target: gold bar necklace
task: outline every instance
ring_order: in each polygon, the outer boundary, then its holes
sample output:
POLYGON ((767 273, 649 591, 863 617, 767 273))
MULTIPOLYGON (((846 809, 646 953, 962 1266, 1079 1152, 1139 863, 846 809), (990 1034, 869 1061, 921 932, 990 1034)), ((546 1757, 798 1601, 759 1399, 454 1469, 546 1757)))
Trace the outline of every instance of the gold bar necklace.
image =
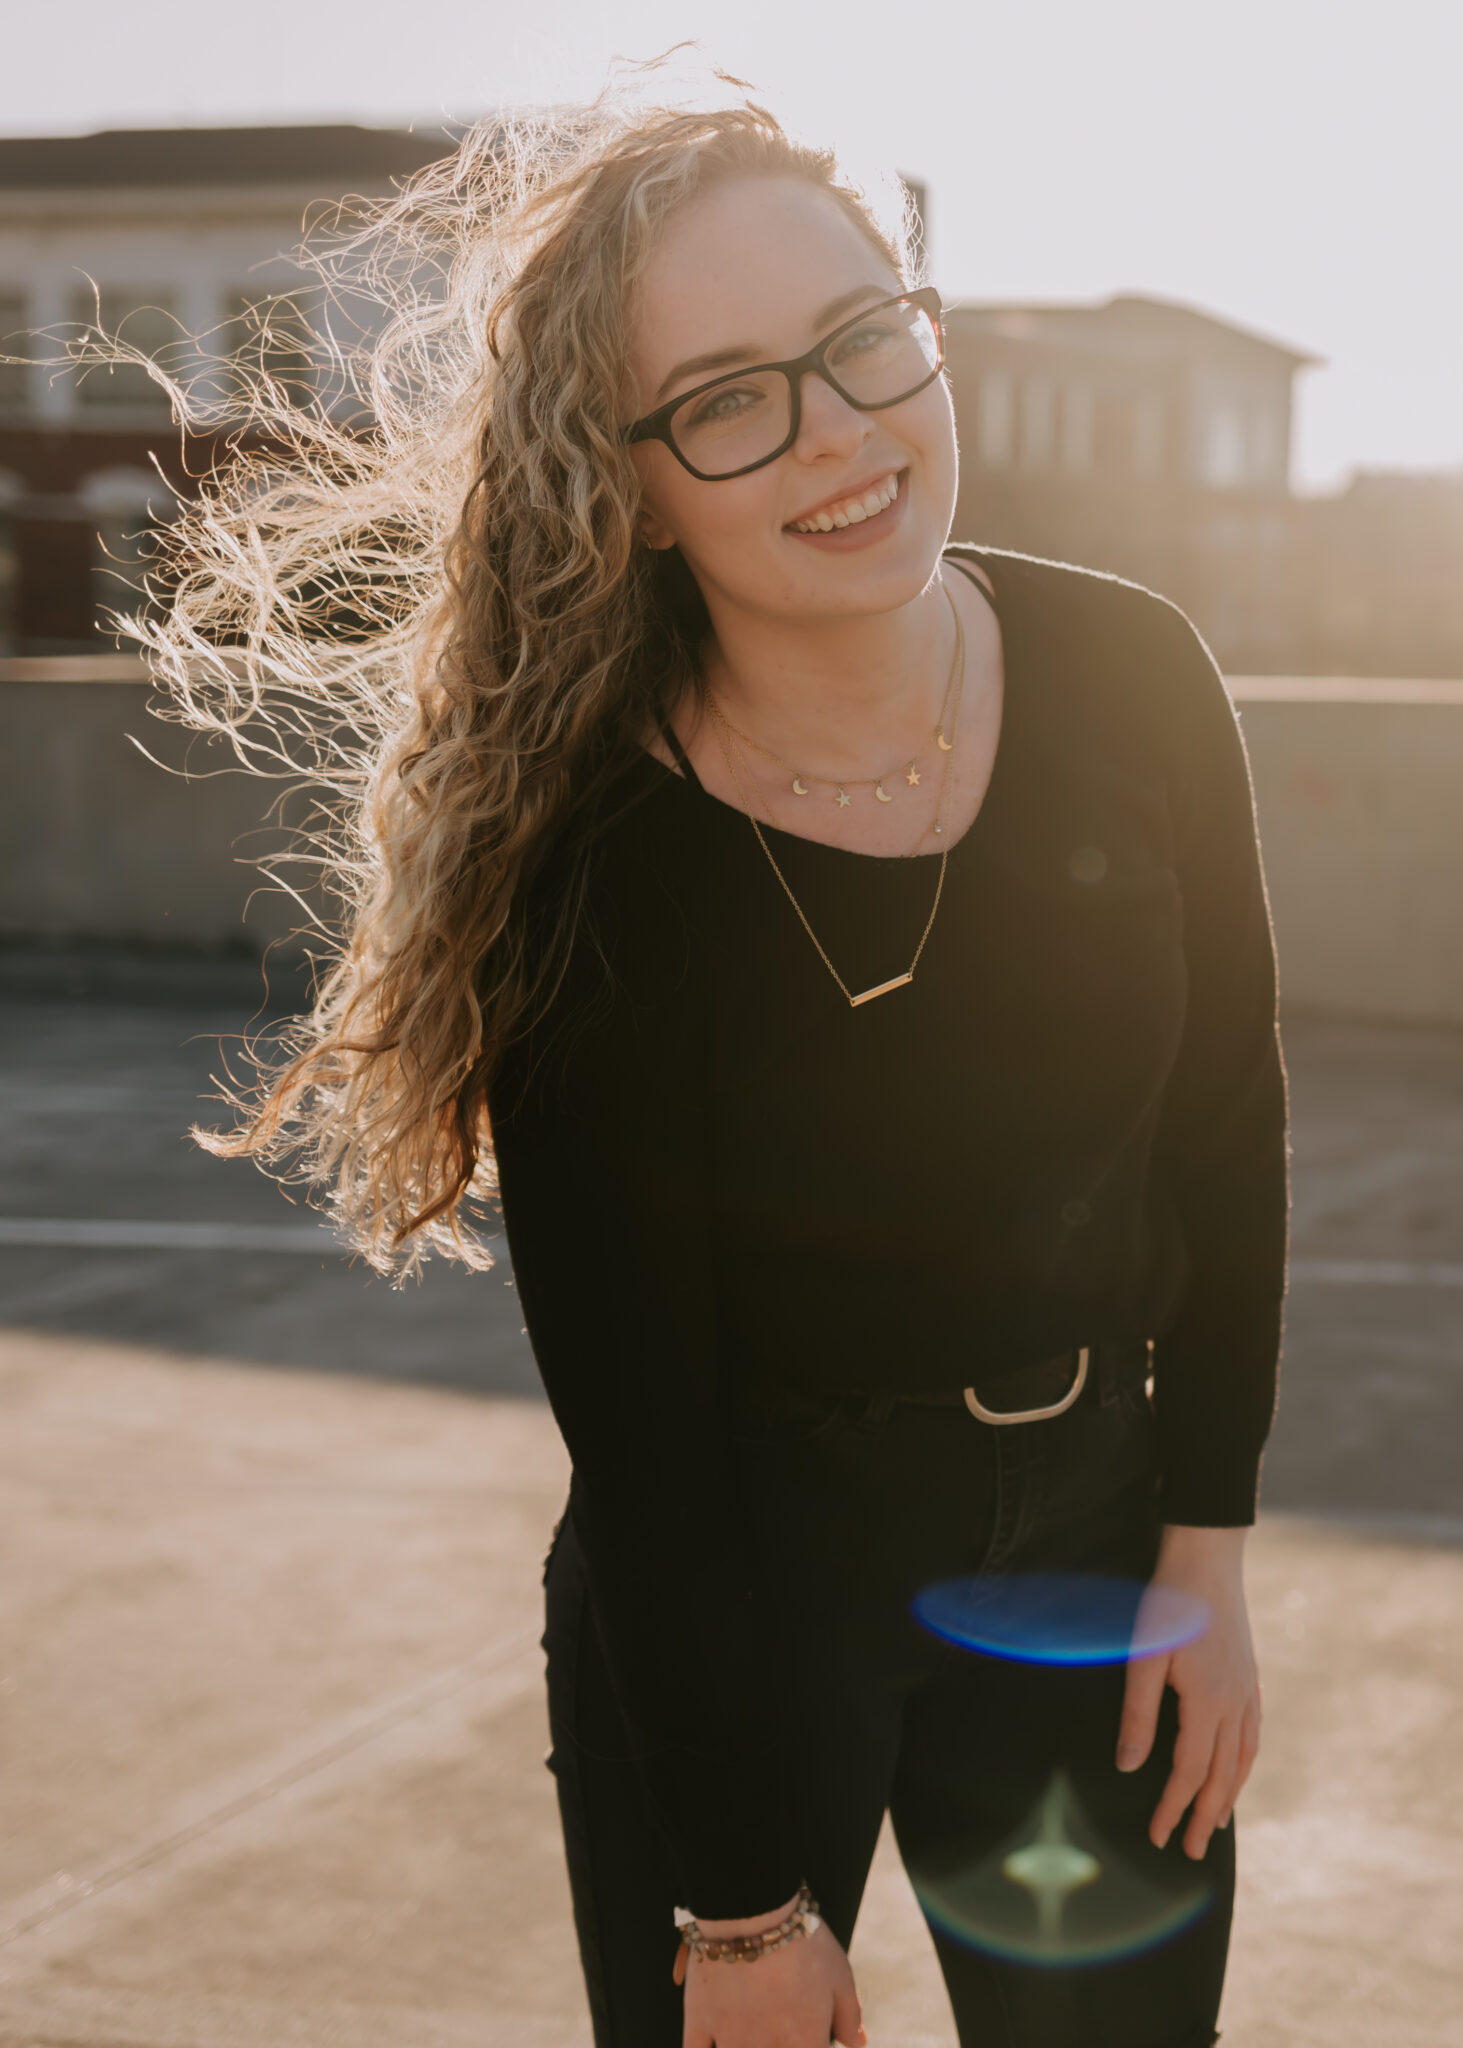
POLYGON ((851 1007, 858 1007, 896 988, 910 983, 913 978, 913 968, 902 974, 867 990, 858 995, 849 997, 851 1007))
MULTIPOLYGON (((914 974, 937 914, 943 889, 949 852, 948 842, 942 849, 934 901, 910 966, 905 972, 855 995, 848 988, 817 937, 773 855, 755 817, 735 759, 730 727, 713 695, 707 694, 728 769, 763 853, 823 963, 853 1009, 912 982, 914 974)), ((941 584, 954 621, 955 641, 951 672, 954 691, 950 728, 951 738, 946 746, 937 831, 943 835, 947 819, 953 745, 964 678, 964 633, 958 610, 942 577, 941 584)))

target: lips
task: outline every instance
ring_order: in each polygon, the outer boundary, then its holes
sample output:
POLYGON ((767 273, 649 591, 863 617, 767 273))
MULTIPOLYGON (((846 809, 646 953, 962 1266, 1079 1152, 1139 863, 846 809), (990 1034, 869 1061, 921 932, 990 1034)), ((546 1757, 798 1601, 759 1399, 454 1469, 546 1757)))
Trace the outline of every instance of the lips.
POLYGON ((864 489, 827 501, 814 511, 788 523, 790 531, 807 534, 846 528, 879 516, 898 497, 899 473, 893 470, 864 489))

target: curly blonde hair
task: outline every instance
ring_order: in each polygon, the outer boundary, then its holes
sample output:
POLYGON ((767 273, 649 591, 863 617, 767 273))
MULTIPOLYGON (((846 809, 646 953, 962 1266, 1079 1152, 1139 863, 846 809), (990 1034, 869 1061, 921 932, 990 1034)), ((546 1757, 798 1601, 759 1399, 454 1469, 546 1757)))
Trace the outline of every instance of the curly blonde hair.
MULTIPOLYGON (((632 754, 695 674, 705 612, 685 564, 638 541, 639 482, 619 429, 629 303, 668 216, 714 182, 749 175, 798 176, 828 192, 908 283, 913 210, 877 204, 827 152, 798 143, 734 81, 736 102, 708 112, 653 106, 619 89, 582 108, 494 118, 388 198, 337 217, 311 258, 333 292, 377 301, 385 314, 354 351, 332 344, 336 400, 303 403, 260 369, 235 393, 236 453, 203 481, 169 532, 152 605, 125 622, 165 689, 164 715, 228 739, 246 767, 301 780, 314 794, 313 823, 294 855, 311 865, 329 912, 317 922, 314 1004, 223 1084, 235 1126, 194 1135, 216 1154, 247 1154, 326 1199, 341 1235, 376 1269, 403 1279, 433 1249, 481 1269, 493 1263, 468 1214, 496 1189, 486 1093, 503 1051, 551 1002, 580 927, 604 799, 632 754), (543 875, 548 908, 528 916, 528 889, 543 875), (361 401, 354 420, 338 399, 345 387, 361 401)), ((169 386, 187 424, 188 391, 169 386)))

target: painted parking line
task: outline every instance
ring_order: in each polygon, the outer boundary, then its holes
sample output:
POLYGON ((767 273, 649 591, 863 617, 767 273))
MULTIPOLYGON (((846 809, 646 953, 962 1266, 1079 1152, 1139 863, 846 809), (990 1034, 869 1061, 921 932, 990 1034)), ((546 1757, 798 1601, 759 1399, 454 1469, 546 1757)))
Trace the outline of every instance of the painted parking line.
MULTIPOLYGON (((205 1252, 257 1252, 345 1259, 352 1256, 351 1250, 326 1225, 269 1225, 129 1219, 63 1219, 0 1217, 0 1247, 112 1251, 205 1252)), ((489 1241, 498 1267, 510 1264, 506 1238, 500 1235, 489 1241)))
POLYGON ((278 1812, 292 1794, 297 1797, 351 1771, 362 1753, 385 1751, 391 1760, 440 1759, 445 1735, 477 1736, 485 1717, 515 1705, 542 1683, 542 1659, 538 1652, 539 1623, 493 1639, 458 1664, 343 1714, 335 1724, 308 1730, 299 1746, 214 1788, 200 1787, 186 1795, 172 1828, 122 1849, 90 1871, 79 1871, 58 1897, 54 1880, 17 1899, 0 1902, 0 1951, 66 1917, 88 1918, 95 1900, 193 1851, 208 1851, 213 1838, 268 1806, 278 1812))
MULTIPOLYGON (((324 1225, 298 1224, 267 1225, 126 1219, 57 1219, 0 1217, 0 1247, 195 1252, 257 1251, 312 1256, 350 1257, 349 1249, 324 1225)), ((1371 1286, 1428 1289, 1463 1289, 1463 1262, 1378 1260, 1297 1255, 1289 1261, 1292 1284, 1324 1287, 1371 1286)), ((505 1239, 493 1240, 494 1256, 502 1263, 509 1257, 505 1239)))
POLYGON ((0 1246, 19 1246, 48 1249, 76 1249, 209 1252, 222 1251, 262 1251, 324 1256, 348 1256, 348 1249, 323 1225, 260 1225, 206 1222, 88 1219, 0 1218, 0 1246))

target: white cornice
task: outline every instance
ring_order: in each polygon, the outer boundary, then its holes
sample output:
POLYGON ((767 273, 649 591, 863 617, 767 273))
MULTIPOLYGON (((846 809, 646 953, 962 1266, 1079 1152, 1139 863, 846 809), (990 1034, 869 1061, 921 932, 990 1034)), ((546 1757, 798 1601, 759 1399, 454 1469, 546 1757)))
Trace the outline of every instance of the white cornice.
MULTIPOLYGON (((185 222, 191 225, 212 220, 287 219, 297 231, 307 208, 327 209, 346 195, 321 192, 317 186, 298 182, 276 185, 251 182, 225 186, 164 186, 131 188, 65 187, 26 190, 0 189, 0 225, 33 225, 185 222)), ((377 186, 373 196, 382 196, 384 188, 377 186)))

